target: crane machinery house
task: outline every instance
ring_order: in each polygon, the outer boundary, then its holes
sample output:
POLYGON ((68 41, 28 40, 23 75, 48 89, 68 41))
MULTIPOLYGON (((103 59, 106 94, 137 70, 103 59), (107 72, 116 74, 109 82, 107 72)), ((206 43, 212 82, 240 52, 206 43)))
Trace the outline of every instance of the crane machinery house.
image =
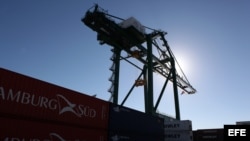
POLYGON ((144 35, 146 34, 145 29, 145 28, 138 20, 133 17, 131 17, 125 20, 118 24, 127 31, 130 35, 134 35, 134 38, 140 42, 141 43, 145 41, 145 39, 144 35))
MULTIPOLYGON (((145 33, 146 35, 145 28, 138 20, 137 20, 133 17, 131 17, 117 24, 113 20, 114 24, 108 24, 108 26, 103 26, 105 27, 99 28, 105 33, 98 33, 97 38, 100 42, 100 44, 104 44, 105 43, 109 44, 113 46, 121 46, 125 48, 130 48, 134 46, 142 43, 146 41, 145 38, 145 33), (124 35, 126 36, 128 37, 124 37, 124 35), (116 29, 120 28, 119 29, 119 30, 116 29), (111 36, 112 38, 112 39, 110 38, 111 36)), ((105 18, 107 18, 106 15, 105 18)))
POLYGON ((145 32, 145 28, 138 20, 133 17, 132 17, 128 18, 128 19, 123 21, 119 24, 121 27, 126 29, 132 27, 134 28, 143 34, 147 33, 145 32))

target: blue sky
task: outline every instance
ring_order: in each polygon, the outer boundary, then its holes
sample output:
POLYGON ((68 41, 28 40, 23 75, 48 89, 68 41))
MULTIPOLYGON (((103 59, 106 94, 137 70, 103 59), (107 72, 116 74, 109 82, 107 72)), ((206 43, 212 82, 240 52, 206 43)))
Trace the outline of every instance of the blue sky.
MULTIPOLYGON (((100 45, 96 39, 96 33, 84 25, 81 20, 87 10, 97 3, 111 14, 125 19, 132 16, 139 20, 144 25, 156 29, 160 29, 168 32, 166 38, 174 54, 181 66, 191 84, 199 91, 193 95, 179 95, 181 116, 183 120, 187 119, 192 120, 193 125, 193 129, 222 128, 224 124, 235 124, 236 121, 241 121, 250 120, 249 106, 250 90, 249 84, 250 74, 249 55, 250 49, 249 45, 250 37, 250 2, 246 0, 163 0, 149 1, 141 0, 135 1, 129 0, 125 1, 117 0, 76 0, 72 1, 66 0, 0 0, 0 67, 8 69, 58 85, 90 95, 97 94, 98 98, 108 100, 110 95, 107 91, 111 84, 108 80, 111 74, 109 68, 113 62, 109 60, 112 54, 108 45, 100 45)), ((134 81, 141 72, 122 61, 121 68, 120 97, 122 98, 128 91, 134 81)), ((143 110, 143 97, 142 88, 138 87, 133 93, 125 105, 139 110, 143 110)), ((161 112, 174 115, 173 98, 172 93, 167 93, 159 107, 161 112)), ((161 85, 161 77, 154 83, 155 89, 155 93, 159 92, 161 85)))

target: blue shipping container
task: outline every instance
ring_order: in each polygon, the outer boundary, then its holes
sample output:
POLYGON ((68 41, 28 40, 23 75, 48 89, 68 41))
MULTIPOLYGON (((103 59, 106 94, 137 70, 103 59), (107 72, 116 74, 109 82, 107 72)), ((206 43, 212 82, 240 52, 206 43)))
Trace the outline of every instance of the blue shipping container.
POLYGON ((164 135, 164 119, 159 117, 154 116, 129 108, 122 106, 117 105, 110 103, 110 107, 109 111, 110 111, 109 119, 109 123, 108 127, 109 131, 128 132, 136 133, 140 134, 157 135, 161 136, 164 135))
POLYGON ((164 136, 156 135, 142 134, 131 132, 124 132, 114 131, 110 131, 108 134, 108 141, 164 141, 164 136))

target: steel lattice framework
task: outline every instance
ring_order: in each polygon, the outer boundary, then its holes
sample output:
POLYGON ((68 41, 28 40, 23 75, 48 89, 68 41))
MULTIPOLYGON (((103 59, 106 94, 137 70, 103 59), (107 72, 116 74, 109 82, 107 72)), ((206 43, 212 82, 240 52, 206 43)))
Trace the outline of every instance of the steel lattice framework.
POLYGON ((171 81, 173 85, 173 90, 175 102, 176 118, 180 120, 180 116, 178 94, 178 87, 188 94, 192 94, 196 93, 196 89, 194 89, 187 79, 185 75, 181 76, 177 73, 176 68, 176 60, 165 38, 166 32, 157 30, 149 29, 153 32, 147 34, 138 31, 135 27, 131 26, 124 28, 118 23, 117 24, 116 20, 124 21, 122 19, 109 14, 102 9, 97 5, 87 11, 85 15, 82 19, 82 22, 97 33, 97 39, 101 45, 106 43, 112 47, 113 55, 111 59, 113 61, 113 65, 110 69, 113 73, 110 79, 112 85, 109 91, 111 94, 111 99, 113 103, 118 104, 118 98, 120 63, 121 60, 125 60, 136 67, 141 70, 141 73, 133 85, 124 99, 120 104, 123 105, 131 93, 135 86, 144 86, 145 108, 145 112, 151 114, 155 114, 158 106, 164 93, 164 91, 169 81, 171 81), (165 80, 163 87, 155 104, 153 101, 153 73, 159 73, 165 80), (129 57, 133 57, 138 60, 143 64, 142 68, 136 65, 132 62, 127 59, 129 57), (121 51, 125 51, 129 56, 125 57, 121 56, 121 51), (153 54, 153 50, 157 50, 158 55, 153 54))

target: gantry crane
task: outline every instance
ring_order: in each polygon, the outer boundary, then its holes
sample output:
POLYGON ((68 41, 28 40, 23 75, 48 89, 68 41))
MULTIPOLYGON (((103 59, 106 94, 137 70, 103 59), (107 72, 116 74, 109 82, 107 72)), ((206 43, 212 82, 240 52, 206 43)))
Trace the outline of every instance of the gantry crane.
POLYGON ((135 66, 137 68, 141 70, 141 74, 140 74, 124 99, 120 104, 123 105, 131 93, 135 86, 144 86, 145 112, 151 114, 156 114, 156 111, 169 81, 171 81, 173 85, 173 89, 175 104, 176 119, 180 121, 180 115, 178 95, 178 88, 189 94, 193 94, 197 92, 191 85, 184 74, 184 77, 179 75, 176 70, 176 60, 165 38, 166 32, 149 28, 152 32, 146 34, 145 26, 141 25, 137 20, 132 17, 126 20, 117 17, 109 14, 101 8, 96 4, 86 12, 85 16, 82 18, 82 22, 97 33, 97 39, 101 45, 106 44, 112 46, 113 55, 110 59, 114 62, 110 69, 113 73, 110 79, 112 85, 109 91, 111 94, 111 99, 113 103, 118 104, 119 77, 120 67, 120 61, 124 60, 135 66), (153 88, 153 73, 159 73, 165 80, 163 87, 155 104, 153 98, 154 97, 153 88), (140 61, 143 65, 143 67, 140 67, 134 63, 127 59, 130 57, 132 57, 140 61), (125 51, 129 55, 125 57, 121 55, 121 51, 125 51), (158 55, 153 54, 153 50, 157 50, 158 55), (120 20, 119 24, 116 20, 120 20), (160 39, 161 44, 158 43, 160 39))

